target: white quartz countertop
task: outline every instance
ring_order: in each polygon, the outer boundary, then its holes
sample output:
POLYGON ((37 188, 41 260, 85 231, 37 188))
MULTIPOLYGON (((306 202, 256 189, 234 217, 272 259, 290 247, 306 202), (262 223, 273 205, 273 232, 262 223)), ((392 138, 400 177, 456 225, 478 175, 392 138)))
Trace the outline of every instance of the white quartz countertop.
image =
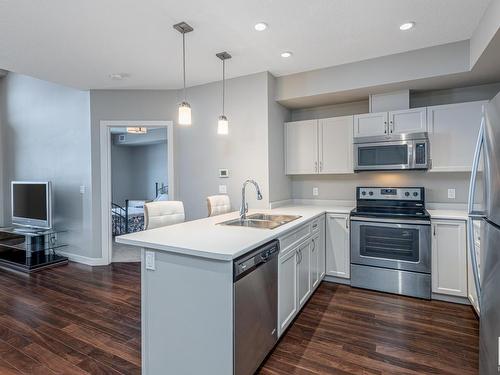
POLYGON ((116 241, 120 243, 142 247, 223 261, 230 261, 261 245, 281 236, 310 220, 327 212, 348 214, 354 207, 346 206, 338 206, 292 205, 268 210, 254 209, 249 211, 249 215, 256 212, 277 214, 300 215, 300 218, 274 229, 265 229, 219 225, 219 223, 239 217, 238 211, 226 214, 182 223, 170 226, 134 233, 116 237, 116 241))
MULTIPOLYGON (((117 237, 116 242, 141 247, 224 261, 230 261, 261 245, 279 237, 295 229, 306 222, 325 213, 333 213, 348 214, 354 206, 327 205, 329 204, 315 205, 293 204, 273 209, 254 209, 249 211, 249 215, 256 212, 276 214, 300 215, 300 218, 275 229, 265 229, 219 225, 222 222, 237 218, 240 214, 237 212, 186 222, 174 225, 125 235, 117 237)), ((466 210, 442 209, 428 209, 432 219, 461 220, 467 220, 467 214, 466 210)))
POLYGON ((427 209, 427 210, 431 216, 431 219, 457 220, 466 220, 468 219, 468 215, 466 210, 462 210, 442 209, 427 209))

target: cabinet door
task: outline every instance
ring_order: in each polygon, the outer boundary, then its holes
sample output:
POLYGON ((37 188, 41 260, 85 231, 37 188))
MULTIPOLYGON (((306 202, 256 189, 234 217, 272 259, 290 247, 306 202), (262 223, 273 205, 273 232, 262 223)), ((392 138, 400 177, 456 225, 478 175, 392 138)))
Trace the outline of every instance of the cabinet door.
POLYGON ((319 266, 320 260, 319 258, 320 254, 320 246, 319 233, 312 237, 311 241, 310 265, 310 274, 311 290, 313 290, 319 285, 320 277, 320 270, 319 266))
POLYGON ((388 112, 381 112, 379 113, 373 113, 357 115, 354 116, 354 137, 362 137, 369 136, 382 135, 387 134, 388 128, 388 112))
POLYGON ((427 107, 430 145, 430 153, 432 161, 431 167, 431 171, 470 171, 472 165, 474 152, 481 121, 482 110, 482 106, 485 102, 482 101, 478 102, 474 102, 437 106, 427 107))
POLYGON ((297 251, 297 257, 298 255, 297 264, 297 283, 298 301, 299 309, 304 305, 311 293, 311 283, 310 278, 311 274, 310 270, 311 266, 311 261, 310 257, 311 251, 311 245, 312 241, 308 241, 300 246, 297 251))
POLYGON ((286 170, 286 174, 312 174, 317 173, 319 168, 318 157, 318 120, 311 120, 309 121, 302 121, 286 123, 285 126, 286 170))
POLYGON ((326 231, 326 274, 332 276, 344 278, 350 278, 350 256, 349 233, 349 215, 343 214, 327 214, 326 231))
POLYGON ((466 227, 464 221, 452 220, 432 220, 433 229, 432 244, 432 292, 437 293, 463 297, 467 297, 467 260, 466 237, 466 227))
POLYGON ((326 270, 326 256, 325 241, 326 237, 325 224, 325 220, 324 216, 320 219, 319 226, 319 271, 320 275, 319 277, 320 281, 324 278, 326 270))
POLYGON ((412 109, 393 111, 389 112, 389 132, 392 134, 399 134, 421 132, 427 132, 427 108, 416 108, 412 109))
POLYGON ((345 116, 319 120, 319 172, 323 174, 338 174, 353 173, 353 116, 345 116))
POLYGON ((297 249, 293 249, 285 255, 279 257, 278 280, 278 306, 279 328, 279 335, 284 331, 295 316, 298 310, 297 289, 297 249))

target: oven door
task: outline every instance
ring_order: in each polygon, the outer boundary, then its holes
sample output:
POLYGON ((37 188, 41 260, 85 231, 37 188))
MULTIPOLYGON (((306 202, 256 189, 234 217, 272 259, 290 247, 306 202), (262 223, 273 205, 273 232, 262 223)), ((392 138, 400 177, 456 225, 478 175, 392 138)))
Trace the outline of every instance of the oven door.
POLYGON ((411 169, 413 165, 413 155, 414 141, 396 141, 394 142, 358 143, 354 144, 354 170, 358 171, 367 170, 388 170, 411 169))
POLYGON ((355 264, 426 273, 431 273, 431 227, 429 221, 419 220, 400 220, 372 218, 352 217, 351 222, 351 263, 355 264))

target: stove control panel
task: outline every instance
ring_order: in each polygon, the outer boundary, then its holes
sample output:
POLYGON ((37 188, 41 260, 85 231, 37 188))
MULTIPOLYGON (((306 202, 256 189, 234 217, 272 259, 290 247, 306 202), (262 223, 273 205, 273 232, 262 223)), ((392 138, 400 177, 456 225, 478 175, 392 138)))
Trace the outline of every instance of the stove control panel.
POLYGON ((359 187, 357 190, 357 200, 398 200, 415 201, 419 201, 423 200, 423 196, 424 188, 392 188, 370 187, 359 187))

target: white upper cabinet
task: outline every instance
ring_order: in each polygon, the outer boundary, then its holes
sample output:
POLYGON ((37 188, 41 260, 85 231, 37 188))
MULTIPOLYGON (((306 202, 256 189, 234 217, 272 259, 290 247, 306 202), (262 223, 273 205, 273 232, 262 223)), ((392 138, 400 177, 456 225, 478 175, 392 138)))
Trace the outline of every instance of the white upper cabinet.
POLYGON ((302 121, 285 123, 286 174, 311 174, 318 173, 319 166, 318 157, 318 120, 302 121))
POLYGON ((319 173, 324 174, 334 174, 353 173, 353 162, 352 158, 353 154, 353 116, 344 116, 319 120, 319 173))
POLYGON ((470 171, 472 165, 476 142, 481 121, 482 107, 485 101, 473 102, 427 107, 430 144, 430 153, 432 161, 431 171, 470 171))
POLYGON ((357 115, 354 116, 354 137, 361 137, 383 135, 387 134, 388 130, 388 112, 381 112, 377 113, 372 113, 357 115))
POLYGON ((416 108, 414 109, 410 109, 394 111, 389 112, 389 134, 403 134, 408 133, 427 132, 427 108, 416 108))
POLYGON ((466 237, 466 228, 465 221, 451 220, 432 220, 432 227, 433 232, 432 239, 432 292, 442 294, 463 297, 467 297, 467 260, 466 237))

